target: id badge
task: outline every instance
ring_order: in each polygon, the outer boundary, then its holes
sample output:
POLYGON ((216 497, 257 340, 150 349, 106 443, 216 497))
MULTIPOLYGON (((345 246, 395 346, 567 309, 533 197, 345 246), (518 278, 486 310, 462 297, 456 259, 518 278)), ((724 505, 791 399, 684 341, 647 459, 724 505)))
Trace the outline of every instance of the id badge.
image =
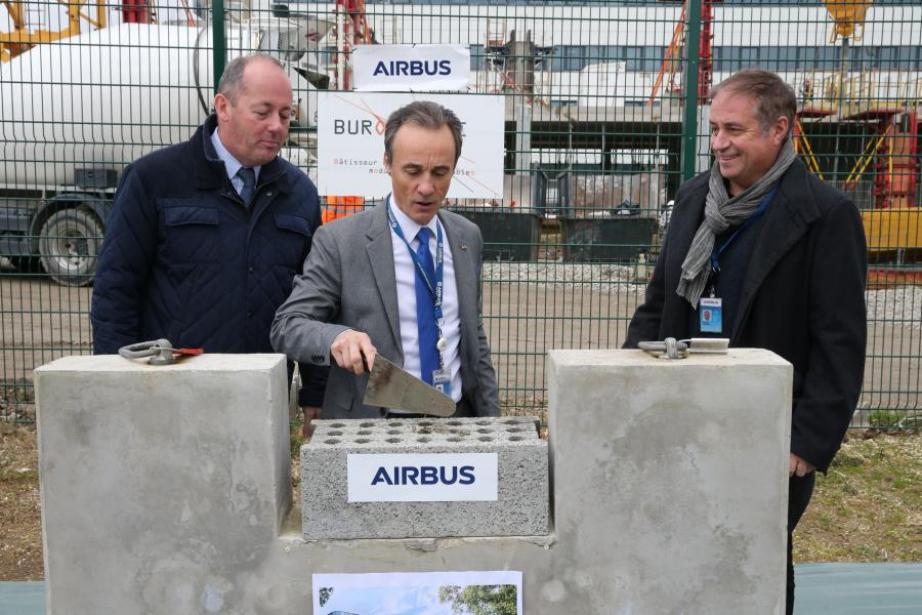
POLYGON ((433 371, 432 386, 445 395, 450 397, 451 391, 450 385, 451 381, 450 375, 447 369, 437 369, 433 371))
POLYGON ((722 333, 722 299, 718 297, 701 297, 698 310, 699 316, 699 324, 701 332, 710 333, 722 333))

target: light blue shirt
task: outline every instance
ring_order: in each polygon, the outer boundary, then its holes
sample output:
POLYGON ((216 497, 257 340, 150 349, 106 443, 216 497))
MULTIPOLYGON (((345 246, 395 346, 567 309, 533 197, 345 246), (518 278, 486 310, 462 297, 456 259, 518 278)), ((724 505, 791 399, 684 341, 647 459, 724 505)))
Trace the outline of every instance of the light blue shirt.
MULTIPOLYGON (((212 143, 215 149, 217 156, 224 162, 227 174, 235 190, 240 194, 243 188, 243 180, 236 174, 243 165, 228 151, 221 141, 218 133, 220 129, 216 128, 210 137, 212 143)), ((261 166, 253 166, 255 176, 257 183, 261 166)))
MULTIPOLYGON (((428 246, 435 260, 436 229, 441 226, 444 238, 443 263, 443 318, 441 333, 448 345, 442 353, 442 360, 451 377, 451 396, 455 402, 461 401, 462 385, 460 351, 460 323, 459 302, 452 255, 446 232, 436 215, 426 226, 432 231, 428 246)), ((416 273, 414 263, 405 244, 391 228, 391 236, 395 269, 401 341, 404 357, 403 369, 418 377, 422 374, 419 350, 419 337, 416 307, 415 280, 416 273)), ((402 231, 414 250, 420 245, 417 235, 421 227, 399 208, 391 195, 387 203, 402 231)), ((404 412, 397 409, 391 411, 404 412)))

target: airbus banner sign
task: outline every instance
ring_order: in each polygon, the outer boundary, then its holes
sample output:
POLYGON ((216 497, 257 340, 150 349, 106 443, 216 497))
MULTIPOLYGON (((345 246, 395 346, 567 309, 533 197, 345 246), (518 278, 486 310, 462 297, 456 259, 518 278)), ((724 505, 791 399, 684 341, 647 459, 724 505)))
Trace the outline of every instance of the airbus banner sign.
POLYGON ((498 95, 446 94, 375 93, 320 91, 318 95, 318 188, 321 195, 344 195, 380 198, 391 192, 391 182, 383 164, 385 123, 391 112, 415 100, 431 100, 453 110, 463 124, 463 146, 447 196, 451 199, 469 198, 498 199, 503 195, 504 116, 505 106, 503 97, 498 95))
POLYGON ((355 91, 395 91, 406 92, 437 91, 466 91, 470 75, 470 54, 468 49, 459 45, 359 45, 352 52, 353 83, 355 91))
POLYGON ((413 454, 354 454, 347 455, 348 502, 423 502, 446 501, 496 501, 498 497, 498 453, 473 453, 455 454, 451 453, 413 454))

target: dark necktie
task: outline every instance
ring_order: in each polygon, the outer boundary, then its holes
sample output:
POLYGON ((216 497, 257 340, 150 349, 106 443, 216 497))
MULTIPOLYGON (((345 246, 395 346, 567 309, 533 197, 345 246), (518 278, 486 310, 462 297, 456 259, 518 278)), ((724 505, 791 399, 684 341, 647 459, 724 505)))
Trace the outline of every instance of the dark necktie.
POLYGON ((435 269, 429 246, 429 239, 432 233, 427 227, 422 227, 417 234, 419 245, 416 251, 417 261, 424 271, 433 288, 431 292, 420 271, 420 267, 414 267, 418 331, 419 335, 419 349, 421 376, 426 383, 433 384, 433 372, 439 368, 439 356, 437 348, 438 333, 435 320, 434 311, 435 269))
POLYGON ((249 206, 253 196, 254 192, 256 178, 254 169, 249 167, 242 167, 238 170, 237 175, 243 182, 243 186, 239 194, 244 202, 245 205, 249 206))

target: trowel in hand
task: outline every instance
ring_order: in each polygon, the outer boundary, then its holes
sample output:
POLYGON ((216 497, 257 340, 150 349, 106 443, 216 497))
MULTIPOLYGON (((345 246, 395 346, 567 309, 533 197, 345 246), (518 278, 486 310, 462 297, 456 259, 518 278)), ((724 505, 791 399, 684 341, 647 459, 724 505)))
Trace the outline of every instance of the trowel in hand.
POLYGON ((382 356, 378 353, 374 359, 363 401, 365 405, 405 410, 414 413, 445 417, 453 415, 456 409, 455 401, 382 356))

